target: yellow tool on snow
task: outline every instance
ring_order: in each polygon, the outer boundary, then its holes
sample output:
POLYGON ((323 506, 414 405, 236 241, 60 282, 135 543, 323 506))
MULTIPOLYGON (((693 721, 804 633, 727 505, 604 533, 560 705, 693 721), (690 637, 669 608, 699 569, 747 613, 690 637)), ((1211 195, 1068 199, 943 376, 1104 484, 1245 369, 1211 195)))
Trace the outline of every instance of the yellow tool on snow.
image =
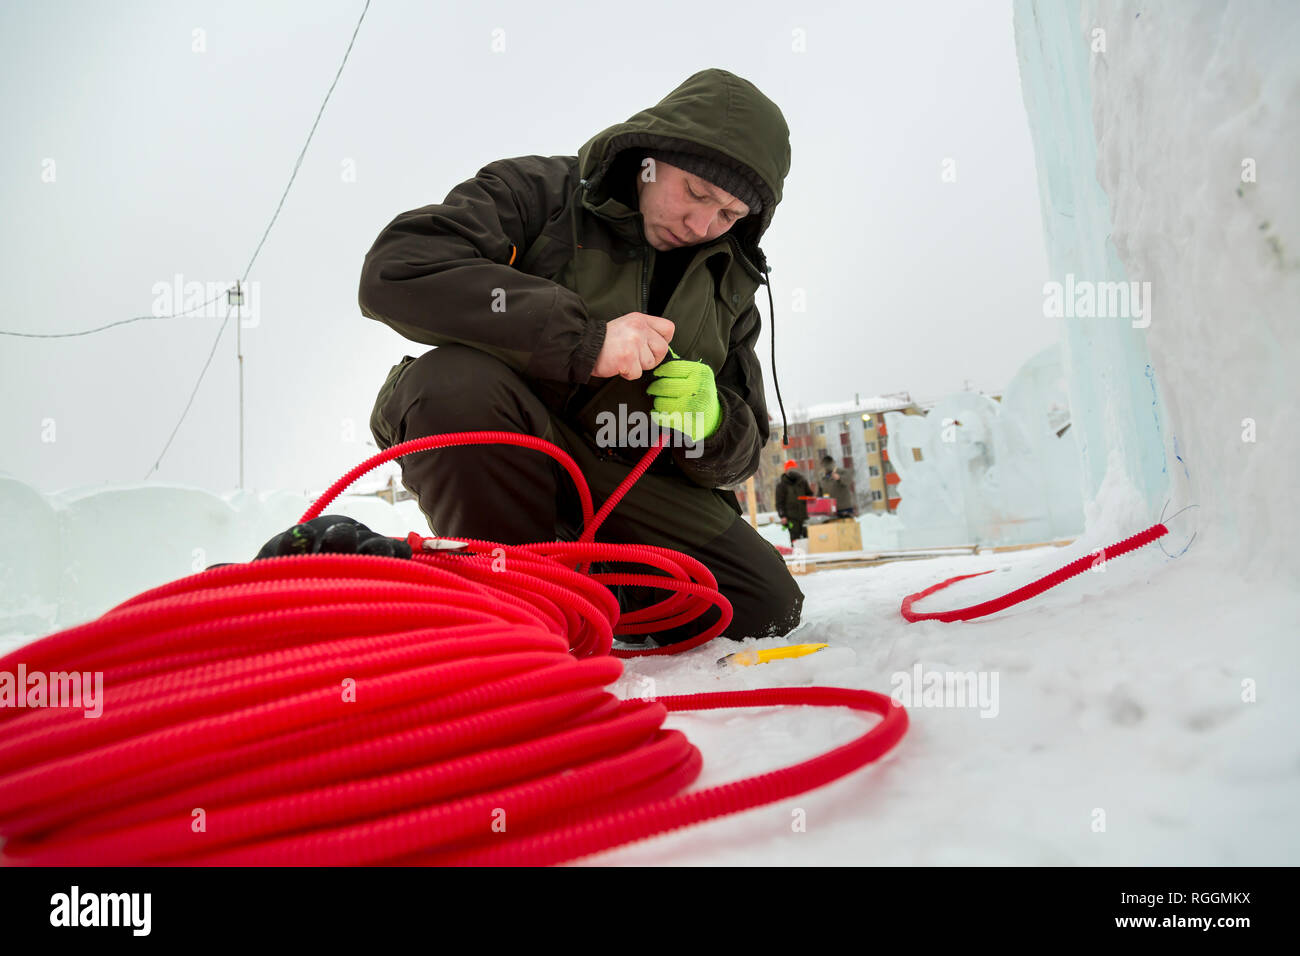
POLYGON ((826 643, 811 643, 780 646, 771 648, 741 651, 720 658, 717 663, 721 665, 751 666, 775 660, 801 657, 820 651, 830 645, 826 643))

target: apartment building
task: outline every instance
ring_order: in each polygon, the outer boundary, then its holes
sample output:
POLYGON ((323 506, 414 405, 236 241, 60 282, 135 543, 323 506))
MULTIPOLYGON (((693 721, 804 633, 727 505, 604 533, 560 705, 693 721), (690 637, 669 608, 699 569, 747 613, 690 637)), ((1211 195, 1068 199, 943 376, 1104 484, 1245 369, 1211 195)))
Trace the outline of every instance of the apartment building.
MULTIPOLYGON (((883 417, 889 411, 920 415, 926 413, 904 392, 849 402, 822 404, 793 410, 788 425, 789 446, 783 446, 780 420, 771 420, 771 436, 765 448, 755 480, 757 511, 774 511, 775 486, 787 460, 793 460, 815 487, 822 457, 828 454, 836 460, 837 466, 853 469, 853 486, 859 514, 893 511, 901 500, 898 489, 899 479, 889 461, 888 436, 883 417)), ((748 508, 744 484, 734 486, 743 508, 748 508)))

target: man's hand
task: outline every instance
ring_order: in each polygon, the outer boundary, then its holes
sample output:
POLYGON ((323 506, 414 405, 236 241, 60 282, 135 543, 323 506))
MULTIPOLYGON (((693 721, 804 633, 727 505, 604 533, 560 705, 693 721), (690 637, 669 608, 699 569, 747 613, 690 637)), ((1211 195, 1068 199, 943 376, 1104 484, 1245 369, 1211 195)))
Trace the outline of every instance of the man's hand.
POLYGON ((639 379, 644 371, 655 368, 669 352, 669 343, 675 331, 674 323, 664 318, 633 311, 607 323, 605 340, 592 371, 591 378, 611 378, 617 375, 632 380, 639 379))
POLYGON ((713 371, 706 363, 680 359, 666 362, 654 369, 656 380, 646 388, 647 395, 655 396, 654 407, 650 416, 657 426, 675 429, 686 434, 695 442, 704 439, 716 432, 721 420, 721 410, 713 371))

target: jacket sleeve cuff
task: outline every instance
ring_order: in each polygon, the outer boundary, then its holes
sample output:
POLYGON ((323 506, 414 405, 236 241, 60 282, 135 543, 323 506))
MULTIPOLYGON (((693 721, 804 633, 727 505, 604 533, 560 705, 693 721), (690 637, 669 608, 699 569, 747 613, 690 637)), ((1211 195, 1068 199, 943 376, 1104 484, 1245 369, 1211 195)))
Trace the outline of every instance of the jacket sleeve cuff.
POLYGON ((761 448, 755 448, 756 430, 751 426, 752 412, 742 400, 727 388, 719 386, 717 392, 722 413, 718 427, 711 436, 693 445, 672 445, 671 452, 679 469, 693 482, 710 489, 743 481, 757 470, 761 448))
POLYGON ((571 367, 571 381, 580 384, 586 383, 590 378, 606 338, 607 323, 593 319, 589 319, 574 355, 571 367))
POLYGON ((538 344, 527 358, 524 374, 535 379, 581 384, 588 381, 605 340, 606 323, 588 317, 582 298, 559 284, 553 284, 553 296, 548 310, 535 338, 538 344))

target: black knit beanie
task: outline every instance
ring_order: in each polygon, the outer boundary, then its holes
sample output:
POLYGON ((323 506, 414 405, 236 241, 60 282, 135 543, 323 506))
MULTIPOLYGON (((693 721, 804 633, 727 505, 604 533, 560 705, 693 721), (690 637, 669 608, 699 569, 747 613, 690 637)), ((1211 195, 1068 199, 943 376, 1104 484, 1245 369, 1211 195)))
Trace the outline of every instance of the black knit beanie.
POLYGON ((750 216, 762 210, 762 202, 756 189, 744 175, 713 160, 697 154, 665 150, 648 150, 644 155, 699 176, 748 205, 750 216))

